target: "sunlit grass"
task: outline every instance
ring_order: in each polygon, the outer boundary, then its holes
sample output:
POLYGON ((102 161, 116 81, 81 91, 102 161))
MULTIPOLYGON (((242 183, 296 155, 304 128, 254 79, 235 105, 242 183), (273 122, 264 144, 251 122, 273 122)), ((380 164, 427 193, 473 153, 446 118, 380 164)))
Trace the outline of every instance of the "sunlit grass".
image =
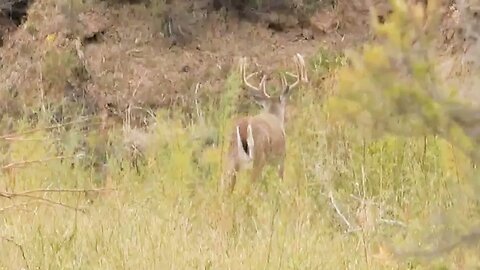
MULTIPOLYGON (((400 249, 418 248, 418 241, 428 241, 430 233, 462 230, 463 226, 438 221, 464 214, 472 224, 478 220, 474 213, 478 210, 474 202, 468 179, 474 172, 467 158, 444 141, 433 137, 405 138, 390 136, 375 140, 364 140, 355 127, 331 122, 322 102, 329 97, 321 95, 324 84, 303 87, 296 92, 291 101, 292 112, 287 126, 288 152, 285 181, 280 182, 273 169, 267 170, 263 181, 253 185, 253 192, 246 196, 244 191, 249 182, 248 173, 244 173, 234 194, 226 196, 217 188, 221 170, 222 142, 234 111, 225 100, 220 108, 206 104, 201 105, 206 119, 186 126, 179 120, 158 112, 156 126, 152 129, 148 147, 139 163, 139 171, 132 166, 122 145, 120 129, 112 133, 106 173, 95 170, 91 165, 88 157, 76 156, 74 150, 81 145, 82 137, 77 129, 56 133, 41 131, 23 137, 36 140, 2 141, 2 145, 8 146, 4 161, 40 160, 59 155, 60 148, 64 156, 75 155, 72 159, 44 161, 13 170, 10 175, 3 171, 2 186, 7 185, 10 177, 15 176, 15 191, 43 188, 89 188, 101 186, 109 176, 117 190, 92 197, 92 204, 85 199, 85 194, 46 194, 47 198, 73 206, 87 208, 84 213, 45 203, 2 210, 3 223, 0 234, 2 238, 0 265, 6 269, 19 268, 27 264, 32 269, 211 269, 376 269, 430 265, 420 260, 394 260, 379 253, 379 247, 388 244, 400 249), (334 209, 328 195, 330 191, 352 227, 363 226, 364 230, 350 232, 334 209), (219 133, 215 143, 207 144, 201 135, 210 136, 211 132, 204 132, 206 125, 219 133), (379 222, 380 218, 406 223, 406 228, 379 222), (360 209, 361 201, 371 203, 360 209)), ((439 265, 478 265, 479 259, 466 251, 435 261, 439 265)), ((226 89, 238 88, 238 79, 227 80, 226 89)), ((1 205, 6 208, 18 200, 2 199, 1 205)), ((18 122, 19 129, 26 129, 26 122, 18 122)))
MULTIPOLYGON (((1 160, 0 190, 15 193, 38 189, 72 189, 115 188, 99 192, 34 193, 35 197, 0 197, 1 224, 0 229, 0 268, 5 269, 340 269, 470 269, 479 266, 478 245, 457 248, 452 253, 416 258, 392 256, 392 250, 400 255, 410 251, 419 254, 426 249, 447 245, 479 223, 477 195, 479 188, 474 180, 478 173, 467 156, 448 142, 433 135, 419 135, 409 131, 415 137, 400 136, 386 132, 380 136, 372 126, 338 121, 342 113, 359 113, 361 109, 348 101, 335 99, 333 88, 337 85, 337 69, 347 64, 343 56, 321 49, 309 62, 310 83, 294 91, 288 108, 286 178, 281 182, 272 168, 267 168, 261 182, 249 183, 248 172, 241 173, 235 193, 225 195, 219 186, 228 136, 234 115, 255 112, 254 106, 240 97, 240 82, 236 69, 232 70, 218 99, 199 102, 194 119, 185 120, 179 111, 157 111, 154 125, 145 134, 148 142, 140 158, 132 160, 121 128, 112 129, 105 137, 94 128, 88 132, 81 131, 81 125, 23 134, 26 129, 48 126, 53 111, 38 112, 38 122, 17 118, 11 127, 21 135, 0 138, 1 160)), ((345 69, 341 79, 346 88, 376 90, 370 87, 378 77, 365 77, 363 68, 356 73, 345 69)), ((380 66, 381 47, 373 47, 367 58, 382 76, 386 70, 380 66)), ((385 121, 383 128, 392 123, 390 115, 374 106, 378 119, 385 121)), ((367 107, 374 102, 363 97, 367 107)), ((353 92, 361 97, 365 92, 353 92)))

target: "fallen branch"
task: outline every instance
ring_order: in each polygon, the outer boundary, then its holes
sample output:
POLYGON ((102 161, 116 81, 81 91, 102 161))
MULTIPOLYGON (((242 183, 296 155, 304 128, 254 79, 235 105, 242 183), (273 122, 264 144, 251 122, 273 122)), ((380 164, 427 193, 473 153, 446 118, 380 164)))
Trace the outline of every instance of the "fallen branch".
POLYGON ((59 156, 47 158, 43 159, 31 160, 18 161, 10 163, 1 167, 0 168, 2 170, 7 170, 12 168, 16 168, 31 164, 40 163, 42 163, 54 160, 63 159, 74 158, 78 156, 79 155, 72 155, 70 156, 59 156))
MULTIPOLYGON (((65 208, 85 213, 85 209, 72 206, 59 202, 48 199, 43 197, 26 194, 19 194, 3 192, 0 192, 0 197, 11 199, 18 197, 28 198, 28 199, 41 201, 54 205, 61 206, 65 208)), ((20 204, 15 206, 16 207, 21 206, 20 204)), ((8 210, 8 206, 7 208, 4 210, 8 210)))
POLYGON ((16 204, 2 208, 0 208, 0 212, 6 211, 15 208, 25 206, 33 202, 38 201, 53 205, 61 206, 65 208, 85 213, 86 209, 72 206, 56 201, 42 197, 30 194, 39 193, 80 193, 97 192, 101 192, 109 190, 117 190, 114 188, 103 188, 99 189, 43 189, 29 190, 21 192, 14 193, 2 191, 0 191, 0 197, 3 197, 9 199, 20 197, 26 198, 31 200, 31 201, 23 203, 16 204))
POLYGON ((340 210, 335 201, 332 191, 329 191, 329 195, 328 196, 333 207, 336 212, 347 226, 348 228, 347 232, 357 231, 357 229, 353 228, 351 227, 353 227, 346 217, 345 216, 340 210))
MULTIPOLYGON (((33 133, 40 131, 46 131, 60 128, 72 125, 77 124, 85 123, 90 121, 94 118, 89 118, 85 119, 74 121, 69 122, 55 125, 46 127, 37 128, 20 132, 2 135, 0 135, 0 140, 10 140, 13 138, 33 133)), ((93 124, 91 125, 96 124, 101 122, 99 121, 97 122, 91 123, 93 124)))
POLYGON ((408 226, 403 222, 396 220, 394 220, 381 218, 377 220, 379 221, 379 222, 390 225, 393 225, 405 228, 408 226))
MULTIPOLYGON (((0 208, 0 213, 3 212, 10 210, 17 209, 22 207, 26 207, 33 204, 44 204, 49 206, 53 206, 50 202, 43 200, 32 200, 22 203, 13 204, 2 208, 0 208)), ((25 210, 26 212, 26 209, 22 209, 25 210)))
POLYGON ((20 196, 35 193, 80 193, 97 192, 101 192, 111 190, 116 190, 116 188, 98 188, 96 189, 41 189, 29 190, 20 192, 12 193, 4 192, 0 192, 0 193, 4 194, 8 194, 18 196, 20 196))
POLYGON ((56 205, 69 209, 82 212, 82 213, 86 213, 86 209, 68 205, 60 202, 55 201, 45 198, 37 196, 25 195, 20 195, 20 197, 24 197, 29 198, 35 200, 43 201, 53 205, 56 205))
POLYGON ((60 139, 56 138, 55 139, 41 138, 30 138, 12 137, 6 137, 8 138, 3 138, 4 140, 9 141, 25 141, 23 142, 29 141, 33 142, 34 141, 43 142, 48 140, 55 141, 60 141, 60 139))

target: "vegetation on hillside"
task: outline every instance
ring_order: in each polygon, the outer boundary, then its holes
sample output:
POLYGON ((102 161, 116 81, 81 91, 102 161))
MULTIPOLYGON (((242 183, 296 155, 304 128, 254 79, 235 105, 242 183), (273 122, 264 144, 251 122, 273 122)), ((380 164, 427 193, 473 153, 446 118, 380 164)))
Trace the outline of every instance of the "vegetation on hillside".
MULTIPOLYGON (((376 36, 361 48, 343 53, 320 47, 312 57, 306 57, 310 82, 293 92, 288 110, 286 176, 281 183, 272 167, 265 174, 262 182, 252 184, 245 173, 240 176, 235 193, 226 196, 219 187, 226 141, 233 117, 239 113, 253 113, 259 109, 242 96, 238 70, 233 64, 215 97, 201 98, 199 93, 211 93, 209 84, 193 84, 191 114, 175 106, 146 111, 148 125, 143 130, 130 126, 132 107, 127 107, 122 125, 100 128, 106 118, 96 112, 82 117, 84 106, 76 101, 43 102, 43 91, 62 91, 60 78, 83 78, 82 52, 73 47, 51 46, 49 51, 42 52, 41 63, 42 82, 50 83, 45 89, 32 88, 39 95, 17 100, 10 91, 23 89, 1 89, 3 95, 13 95, 0 108, 11 113, 2 115, 0 126, 6 132, 1 136, 0 213, 4 221, 0 231, 0 264, 2 268, 53 269, 85 268, 90 269, 198 269, 344 269, 387 269, 474 268, 480 265, 478 249, 478 191, 476 105, 463 102, 459 96, 465 85, 443 75, 438 64, 456 57, 442 54, 440 31, 436 31, 442 14, 435 1, 429 1, 427 9, 392 0, 393 12, 380 24, 372 13, 372 29, 376 36), (246 195, 247 185, 253 185, 252 191, 246 195), (14 115, 8 108, 18 108, 14 115), (58 121, 59 114, 67 118, 58 121)), ((476 74, 475 66, 468 66, 469 71, 456 73, 465 83, 476 74)), ((2 74, 13 78, 19 74, 2 74)), ((55 44, 55 38, 45 40, 55 44)))

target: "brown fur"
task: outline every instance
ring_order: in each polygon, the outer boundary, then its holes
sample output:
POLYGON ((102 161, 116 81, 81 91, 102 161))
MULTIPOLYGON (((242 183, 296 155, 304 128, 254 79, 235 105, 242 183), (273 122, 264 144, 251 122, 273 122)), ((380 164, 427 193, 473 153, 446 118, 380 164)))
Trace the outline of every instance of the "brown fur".
POLYGON ((246 146, 248 134, 247 129, 249 123, 252 128, 253 139, 254 143, 252 171, 251 176, 251 181, 256 182, 261 175, 263 169, 266 164, 273 164, 278 166, 278 175, 283 180, 284 172, 285 146, 285 136, 281 120, 275 115, 271 113, 265 112, 252 117, 248 116, 237 120, 234 130, 230 138, 226 173, 229 180, 230 191, 233 191, 236 184, 236 175, 242 168, 241 160, 238 158, 237 145, 237 137, 236 128, 240 126, 240 136, 242 144, 246 146))
POLYGON ((231 133, 227 159, 226 169, 222 178, 222 183, 226 185, 226 179, 232 193, 236 183, 236 176, 238 171, 247 168, 252 169, 251 176, 251 181, 256 182, 261 175, 264 167, 268 164, 277 166, 279 178, 283 180, 284 174, 284 162, 286 154, 286 139, 284 127, 285 118, 286 102, 291 89, 297 86, 300 81, 307 82, 308 80, 304 68, 304 61, 301 55, 297 54, 295 59, 298 71, 298 75, 294 76, 298 79, 292 84, 287 84, 286 78, 282 76, 282 92, 280 96, 272 97, 266 93, 266 76, 264 75, 258 87, 251 85, 248 80, 254 73, 248 76, 245 73, 245 61, 241 67, 241 70, 244 84, 253 91, 251 94, 255 101, 263 107, 263 111, 255 116, 247 116, 239 118, 235 121, 235 126, 231 133))

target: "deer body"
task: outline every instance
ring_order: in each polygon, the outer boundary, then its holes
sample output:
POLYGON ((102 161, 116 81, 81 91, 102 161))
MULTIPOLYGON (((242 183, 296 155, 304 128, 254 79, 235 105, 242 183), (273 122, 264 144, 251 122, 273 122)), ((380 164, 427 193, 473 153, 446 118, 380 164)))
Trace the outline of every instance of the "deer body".
POLYGON ((235 131, 232 135, 230 142, 230 149, 235 150, 230 152, 232 161, 238 163, 237 167, 251 169, 254 164, 253 161, 257 160, 257 164, 261 161, 265 161, 270 158, 271 159, 275 157, 282 157, 285 151, 285 132, 282 125, 277 117, 270 113, 263 113, 255 116, 242 118, 243 119, 238 120, 235 126, 235 131))
MULTIPOLYGON (((284 125, 286 101, 290 91, 294 87, 298 84, 299 80, 307 81, 306 75, 302 71, 299 62, 297 66, 301 75, 297 76, 297 81, 291 85, 287 85, 285 77, 282 77, 283 90, 281 95, 277 97, 272 97, 267 94, 265 84, 266 76, 263 77, 258 88, 248 83, 248 78, 256 74, 255 72, 246 78, 244 63, 242 66, 242 75, 245 85, 251 89, 251 94, 257 103, 263 107, 263 111, 256 115, 241 117, 237 119, 230 137, 229 147, 227 159, 227 165, 223 181, 229 181, 230 191, 233 191, 236 183, 236 175, 239 170, 252 170, 251 175, 251 181, 255 183, 261 175, 266 164, 277 166, 279 178, 283 180, 284 174, 284 165, 286 153, 286 135, 284 125)), ((303 65, 303 58, 297 54, 298 59, 303 65)))

